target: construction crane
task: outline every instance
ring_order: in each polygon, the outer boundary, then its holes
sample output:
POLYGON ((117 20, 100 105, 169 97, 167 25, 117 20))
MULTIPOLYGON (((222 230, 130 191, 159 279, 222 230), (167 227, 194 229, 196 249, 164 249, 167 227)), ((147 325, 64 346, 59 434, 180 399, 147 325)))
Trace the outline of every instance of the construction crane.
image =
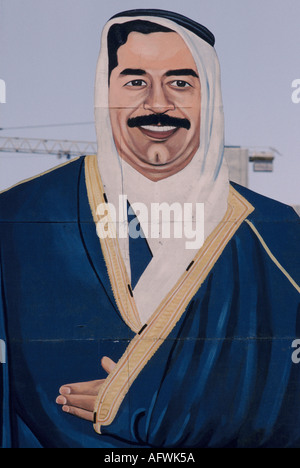
POLYGON ((22 138, 14 137, 0 136, 0 152, 11 153, 37 154, 44 155, 55 155, 59 158, 65 157, 68 159, 84 155, 97 153, 97 146, 96 142, 76 141, 61 140, 41 139, 22 138))
MULTIPOLYGON (((35 139, 15 137, 0 136, 0 152, 13 153, 52 155, 56 155, 60 158, 63 157, 70 158, 84 155, 97 153, 97 143, 95 142, 62 140, 40 139, 35 139)), ((249 161, 261 163, 261 171, 272 171, 272 165, 274 158, 274 153, 281 154, 273 148, 269 148, 268 151, 248 148, 249 154, 249 161)), ((238 146, 226 146, 227 150, 230 148, 241 148, 238 146)))
MULTIPOLYGON (((17 137, 0 136, 0 152, 11 153, 37 154, 40 155, 53 155, 62 158, 70 159, 80 156, 92 154, 97 154, 97 142, 42 139, 21 138, 17 137)), ((227 161, 229 169, 229 175, 231 180, 247 187, 248 185, 248 163, 253 162, 253 170, 256 172, 272 172, 275 153, 280 154, 273 148, 264 149, 252 148, 243 148, 239 146, 225 146, 225 157, 227 161)))

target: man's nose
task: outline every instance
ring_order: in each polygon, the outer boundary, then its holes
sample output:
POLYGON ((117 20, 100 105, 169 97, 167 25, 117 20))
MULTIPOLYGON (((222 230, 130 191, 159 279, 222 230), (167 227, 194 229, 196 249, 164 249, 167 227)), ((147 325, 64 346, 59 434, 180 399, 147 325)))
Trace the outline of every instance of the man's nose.
POLYGON ((154 113, 165 113, 172 110, 175 110, 175 105, 170 99, 167 95, 166 91, 161 84, 158 85, 154 85, 150 88, 149 93, 147 97, 144 102, 144 109, 150 111, 154 113))

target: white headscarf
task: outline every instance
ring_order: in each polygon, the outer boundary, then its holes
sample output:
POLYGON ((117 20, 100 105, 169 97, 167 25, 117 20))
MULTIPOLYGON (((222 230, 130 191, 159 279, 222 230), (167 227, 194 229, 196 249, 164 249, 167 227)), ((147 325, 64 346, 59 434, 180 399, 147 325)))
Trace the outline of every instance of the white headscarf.
MULTIPOLYGON (((224 121, 221 91, 219 62, 214 48, 191 31, 165 18, 145 16, 131 18, 119 17, 108 22, 103 30, 100 54, 97 67, 95 90, 95 114, 98 145, 98 164, 107 197, 110 203, 119 206, 119 195, 126 195, 130 203, 140 202, 150 207, 151 202, 184 203, 204 203, 205 240, 220 222, 226 213, 229 188, 228 170, 223 158, 224 150, 224 121), (189 48, 194 58, 197 67, 201 85, 201 115, 200 146, 193 159, 183 170, 172 176, 157 182, 151 181, 135 170, 121 158, 117 152, 112 133, 109 112, 108 89, 108 63, 107 40, 108 31, 113 24, 126 22, 134 20, 149 21, 166 27, 178 33, 189 48)), ((154 256, 134 289, 134 296, 142 322, 145 323, 171 289, 193 259, 199 249, 186 249, 186 237, 180 239, 147 239, 154 256)), ((129 242, 128 238, 119 240, 125 264, 130 276, 129 242)))

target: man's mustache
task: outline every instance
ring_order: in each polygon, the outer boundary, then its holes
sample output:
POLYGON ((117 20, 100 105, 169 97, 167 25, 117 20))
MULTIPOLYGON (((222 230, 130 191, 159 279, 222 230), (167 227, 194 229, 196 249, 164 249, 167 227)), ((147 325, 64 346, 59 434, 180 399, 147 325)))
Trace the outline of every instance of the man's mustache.
POLYGON ((151 125, 155 125, 168 126, 182 128, 189 130, 191 126, 189 119, 183 119, 170 116, 166 114, 151 114, 144 116, 139 116, 132 118, 128 119, 128 127, 132 128, 151 125))

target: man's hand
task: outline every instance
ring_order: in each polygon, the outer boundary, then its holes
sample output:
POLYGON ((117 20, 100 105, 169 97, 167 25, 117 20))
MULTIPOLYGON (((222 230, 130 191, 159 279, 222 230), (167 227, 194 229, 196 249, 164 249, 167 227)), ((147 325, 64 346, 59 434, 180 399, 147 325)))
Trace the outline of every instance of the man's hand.
MULTIPOLYGON (((86 420, 93 422, 94 409, 97 397, 101 386, 106 380, 95 380, 95 381, 75 383, 62 386, 59 390, 60 395, 56 398, 56 403, 62 406, 62 410, 65 412, 86 420)), ((108 357, 104 357, 101 362, 103 369, 109 374, 111 373, 116 365, 117 364, 108 357)))

